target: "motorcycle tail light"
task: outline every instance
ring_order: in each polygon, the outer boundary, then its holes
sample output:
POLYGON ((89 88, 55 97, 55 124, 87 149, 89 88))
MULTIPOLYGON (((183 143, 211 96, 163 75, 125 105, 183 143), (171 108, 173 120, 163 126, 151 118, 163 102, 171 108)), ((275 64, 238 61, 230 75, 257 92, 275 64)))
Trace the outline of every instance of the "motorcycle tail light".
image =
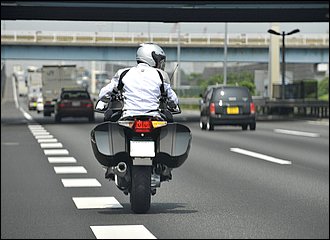
POLYGON ((151 132, 152 128, 152 122, 149 120, 145 121, 141 120, 135 120, 133 127, 133 130, 136 132, 142 133, 151 132))

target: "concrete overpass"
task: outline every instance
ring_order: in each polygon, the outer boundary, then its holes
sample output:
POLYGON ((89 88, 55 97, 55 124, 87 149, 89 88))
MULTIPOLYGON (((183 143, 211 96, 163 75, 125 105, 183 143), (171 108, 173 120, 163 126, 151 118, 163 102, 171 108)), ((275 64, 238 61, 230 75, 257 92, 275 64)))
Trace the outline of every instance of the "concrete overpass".
MULTIPOLYGON (((100 33, 92 32, 88 33, 84 32, 27 32, 3 31, 1 34, 1 59, 54 60, 123 61, 134 61, 136 50, 139 44, 143 42, 155 42, 161 45, 167 54, 167 61, 176 61, 180 58, 180 62, 222 62, 224 58, 224 44, 225 38, 223 34, 183 34, 178 37, 177 33, 172 34, 164 33, 154 33, 150 35, 146 35, 142 33, 100 33), (178 46, 180 46, 180 54, 178 57, 178 46)), ((292 37, 286 39, 286 61, 290 63, 328 63, 329 55, 329 34, 305 34, 292 37)), ((227 42, 228 51, 227 56, 227 61, 232 62, 268 62, 269 58, 270 34, 229 34, 227 42)), ((278 36, 276 41, 280 42, 281 40, 278 36)))

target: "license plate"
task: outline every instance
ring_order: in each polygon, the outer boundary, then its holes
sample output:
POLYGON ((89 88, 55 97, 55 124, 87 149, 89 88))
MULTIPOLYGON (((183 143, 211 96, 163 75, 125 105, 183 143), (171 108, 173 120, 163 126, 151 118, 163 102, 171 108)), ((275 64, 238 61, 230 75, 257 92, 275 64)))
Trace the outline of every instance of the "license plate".
POLYGON ((78 101, 73 101, 72 104, 73 107, 77 107, 80 106, 80 102, 78 101))
POLYGON ((227 107, 227 114, 239 114, 239 108, 237 107, 227 107))
POLYGON ((130 156, 133 157, 154 157, 155 155, 155 145, 153 141, 130 141, 130 156))

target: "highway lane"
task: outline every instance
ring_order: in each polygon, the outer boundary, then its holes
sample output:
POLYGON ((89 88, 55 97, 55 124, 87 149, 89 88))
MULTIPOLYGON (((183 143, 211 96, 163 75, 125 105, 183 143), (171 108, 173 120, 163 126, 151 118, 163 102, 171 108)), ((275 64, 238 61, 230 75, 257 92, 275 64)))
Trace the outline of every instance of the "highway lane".
MULTIPOLYGON (((34 119, 28 121, 12 102, 2 103, 1 146, 1 238, 97 238, 90 226, 143 225, 154 238, 329 238, 329 123, 302 121, 257 122, 257 131, 243 131, 236 127, 217 127, 214 132, 200 131, 197 122, 184 122, 192 129, 193 140, 189 158, 180 168, 173 170, 173 180, 162 184, 156 195, 152 197, 151 210, 146 214, 135 215, 130 211, 129 198, 116 188, 113 183, 104 179, 104 171, 94 158, 89 139, 90 130, 96 125, 83 120, 66 119, 60 124, 55 124, 52 118, 44 118, 34 112, 28 112, 34 119), (41 146, 27 126, 39 124, 57 139, 77 162, 72 164, 58 164, 50 163, 41 146), (121 204, 123 208, 89 209, 79 209, 74 205, 73 197, 104 197, 114 197, 121 204), (61 178, 96 178, 102 186, 99 187, 66 188, 62 185, 61 178), (56 174, 53 166, 83 166, 88 173, 72 174, 56 174), (233 149, 247 150, 285 161, 288 164, 281 164, 233 151, 233 149), (292 130, 316 134, 309 136, 293 135, 292 130)), ((121 233, 132 231, 123 229, 121 233)), ((98 115, 97 122, 102 120, 98 115)))

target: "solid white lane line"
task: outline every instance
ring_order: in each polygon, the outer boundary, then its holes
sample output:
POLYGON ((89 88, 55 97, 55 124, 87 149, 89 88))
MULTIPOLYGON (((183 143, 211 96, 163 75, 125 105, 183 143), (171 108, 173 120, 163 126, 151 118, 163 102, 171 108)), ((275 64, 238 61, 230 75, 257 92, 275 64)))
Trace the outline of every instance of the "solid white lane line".
POLYGON ((48 139, 39 139, 37 140, 39 144, 40 143, 52 143, 50 142, 54 143, 58 141, 56 138, 52 138, 48 139))
POLYGON ((87 209, 106 208, 123 208, 123 206, 113 197, 72 197, 72 199, 78 209, 87 209))
POLYGON ((63 147, 62 143, 40 143, 40 147, 43 148, 61 148, 63 147))
POLYGON ((68 179, 61 179, 62 183, 63 183, 64 187, 101 187, 101 185, 97 179, 93 178, 70 178, 68 179))
POLYGON ((73 157, 48 157, 49 164, 50 163, 75 163, 78 161, 73 157))
POLYGON ((40 139, 53 138, 53 135, 39 135, 35 136, 36 139, 40 139))
POLYGON ((24 109, 20 107, 21 108, 19 108, 22 113, 23 113, 24 117, 28 120, 32 120, 33 119, 31 115, 24 111, 24 109))
POLYGON ((111 226, 90 226, 93 232, 97 239, 156 239, 156 238, 147 228, 142 225, 115 225, 111 226))
POLYGON ((245 155, 246 155, 257 158, 267 161, 268 161, 280 164, 291 164, 291 161, 280 159, 269 156, 262 154, 250 151, 239 148, 230 148, 230 152, 231 151, 245 155))
POLYGON ((87 173, 87 170, 82 166, 57 166, 53 168, 55 169, 54 170, 56 174, 65 174, 82 173, 87 173))
POLYGON ((13 90, 13 92, 14 100, 16 108, 20 107, 19 106, 18 101, 16 87, 16 83, 14 75, 12 78, 13 90))
POLYGON ((45 151, 44 149, 44 154, 47 155, 67 155, 69 154, 68 150, 64 149, 46 149, 45 151))
POLYGON ((329 120, 318 120, 314 121, 307 121, 309 124, 316 125, 329 126, 329 120))
POLYGON ((306 132, 290 130, 280 129, 274 129, 274 132, 279 133, 287 134, 292 135, 300 136, 313 137, 318 137, 321 135, 317 133, 306 132))

